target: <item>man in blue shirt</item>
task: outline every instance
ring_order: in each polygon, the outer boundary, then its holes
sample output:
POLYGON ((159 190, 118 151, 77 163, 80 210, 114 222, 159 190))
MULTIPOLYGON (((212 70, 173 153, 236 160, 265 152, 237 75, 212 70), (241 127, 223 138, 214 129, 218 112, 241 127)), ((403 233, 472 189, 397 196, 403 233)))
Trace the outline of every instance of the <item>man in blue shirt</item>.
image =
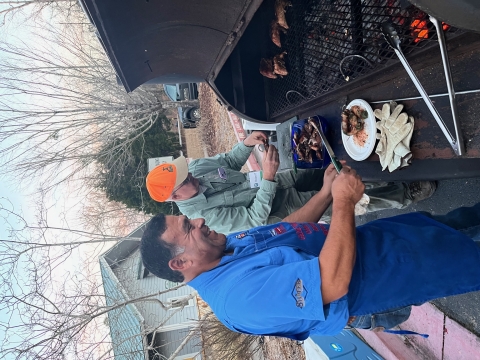
POLYGON ((440 297, 480 290, 480 250, 474 242, 480 232, 480 206, 458 209, 442 217, 433 218, 427 214, 414 213, 375 221, 355 229, 354 206, 364 192, 364 184, 354 170, 346 165, 338 177, 331 166, 325 171, 323 188, 300 209, 285 218, 284 222, 255 228, 226 237, 208 228, 202 219, 158 215, 152 219, 142 237, 141 252, 145 267, 157 276, 174 281, 185 281, 195 288, 221 321, 232 330, 250 334, 282 336, 303 341, 311 333, 330 335, 340 332, 346 325, 367 328, 379 326, 389 328, 408 318, 410 307, 440 297), (324 225, 316 223, 331 202, 333 211, 331 225, 324 225))

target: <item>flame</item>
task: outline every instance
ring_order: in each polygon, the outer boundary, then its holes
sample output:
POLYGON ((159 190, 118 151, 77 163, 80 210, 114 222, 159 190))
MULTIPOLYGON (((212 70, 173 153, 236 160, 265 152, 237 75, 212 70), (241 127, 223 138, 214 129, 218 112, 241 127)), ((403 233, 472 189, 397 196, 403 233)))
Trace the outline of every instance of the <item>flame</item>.
POLYGON ((410 27, 412 31, 412 35, 414 38, 414 42, 417 43, 423 40, 428 39, 429 35, 429 31, 427 25, 427 21, 422 19, 414 19, 411 24, 410 27))

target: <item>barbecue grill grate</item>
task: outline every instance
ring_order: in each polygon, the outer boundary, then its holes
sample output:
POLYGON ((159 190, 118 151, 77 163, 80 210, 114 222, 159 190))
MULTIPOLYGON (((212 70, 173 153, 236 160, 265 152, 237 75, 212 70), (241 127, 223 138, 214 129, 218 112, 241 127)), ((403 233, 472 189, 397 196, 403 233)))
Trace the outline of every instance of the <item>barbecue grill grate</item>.
MULTIPOLYGON (((400 36, 402 50, 406 55, 427 47, 437 45, 435 28, 426 14, 404 0, 316 0, 312 1, 292 0, 293 6, 287 8, 287 21, 290 27, 286 35, 282 37, 282 50, 287 51, 287 67, 290 73, 281 79, 265 79, 266 99, 269 105, 269 114, 273 117, 338 88, 349 85, 349 81, 360 78, 397 60, 395 53, 388 46, 381 32, 381 24, 388 21, 394 24, 400 36)), ((272 43, 268 52, 276 54, 281 50, 272 43)), ((458 29, 445 25, 446 30, 451 33, 460 33, 458 29)))

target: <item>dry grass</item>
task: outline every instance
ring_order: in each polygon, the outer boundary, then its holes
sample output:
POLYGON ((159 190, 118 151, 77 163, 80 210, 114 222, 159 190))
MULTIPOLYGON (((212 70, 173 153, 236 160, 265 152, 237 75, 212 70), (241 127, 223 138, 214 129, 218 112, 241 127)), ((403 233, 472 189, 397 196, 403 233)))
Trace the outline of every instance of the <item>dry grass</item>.
POLYGON ((206 145, 209 156, 212 156, 221 153, 230 151, 233 146, 237 143, 237 139, 234 133, 233 128, 228 116, 227 110, 218 102, 215 94, 206 83, 199 84, 199 99, 202 119, 199 128, 202 133, 202 139, 206 145))
POLYGON ((184 142, 184 146, 186 155, 184 156, 195 159, 202 158, 210 154, 206 153, 206 148, 202 139, 202 129, 198 128, 188 129, 182 128, 181 133, 182 131, 182 141, 184 142))
POLYGON ((297 344, 297 342, 289 339, 284 338, 272 337, 266 337, 263 346, 263 353, 265 360, 305 360, 305 353, 302 346, 297 344))

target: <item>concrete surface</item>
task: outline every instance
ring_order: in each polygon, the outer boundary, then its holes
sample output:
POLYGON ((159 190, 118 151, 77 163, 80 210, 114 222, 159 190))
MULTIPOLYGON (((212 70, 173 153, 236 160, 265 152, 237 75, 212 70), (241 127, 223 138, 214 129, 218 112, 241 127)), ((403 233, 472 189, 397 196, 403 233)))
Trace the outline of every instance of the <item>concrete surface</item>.
POLYGON ((480 354, 480 339, 455 321, 449 318, 432 304, 425 304, 421 306, 413 308, 410 318, 398 327, 401 329, 419 332, 429 334, 428 338, 413 335, 403 336, 385 333, 376 333, 364 330, 357 330, 360 334, 370 346, 382 356, 385 360, 404 360, 427 359, 458 360, 474 360, 479 358, 480 354))
MULTIPOLYGON (((439 182, 437 190, 432 197, 401 210, 396 209, 381 211, 358 217, 357 224, 362 224, 376 219, 414 211, 426 211, 436 214, 444 214, 455 208, 462 206, 472 206, 480 201, 480 178, 473 178, 469 179, 465 179, 443 180, 439 182)), ((446 298, 442 298, 433 302, 438 308, 450 317, 480 337, 480 292, 465 294, 446 298)))

